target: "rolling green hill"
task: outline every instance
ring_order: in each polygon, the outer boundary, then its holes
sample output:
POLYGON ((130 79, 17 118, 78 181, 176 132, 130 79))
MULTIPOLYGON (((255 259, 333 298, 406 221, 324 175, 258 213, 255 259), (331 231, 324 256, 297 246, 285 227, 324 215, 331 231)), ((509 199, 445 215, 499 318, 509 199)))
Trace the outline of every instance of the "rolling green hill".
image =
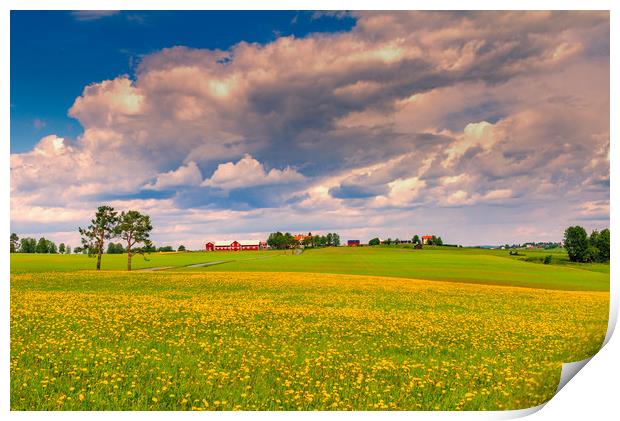
MULTIPOLYGON (((298 272, 389 276, 422 279, 551 289, 609 291, 609 265, 593 264, 569 265, 564 251, 523 251, 520 256, 509 256, 508 251, 443 247, 428 247, 420 251, 405 247, 362 247, 356 248, 334 247, 306 251, 300 254, 294 254, 289 251, 156 253, 148 255, 145 261, 140 255, 133 258, 134 269, 163 268, 171 271, 298 272), (545 254, 553 254, 553 265, 537 263, 545 254), (209 262, 218 264, 194 267, 189 266, 209 262)), ((84 255, 68 255, 11 254, 11 273, 57 271, 92 270, 95 265, 95 260, 84 255)), ((103 255, 103 270, 123 270, 126 265, 126 255, 103 255)))

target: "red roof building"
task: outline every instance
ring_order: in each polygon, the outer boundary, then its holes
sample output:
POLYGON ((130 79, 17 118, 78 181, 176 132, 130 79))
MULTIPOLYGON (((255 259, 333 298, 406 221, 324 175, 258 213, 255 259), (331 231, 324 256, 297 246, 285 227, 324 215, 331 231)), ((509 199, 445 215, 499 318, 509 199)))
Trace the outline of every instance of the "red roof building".
POLYGON ((300 242, 300 243, 304 241, 303 240, 307 239, 311 239, 313 237, 311 233, 306 234, 299 234, 294 236, 294 240, 300 242))
POLYGON ((205 245, 205 251, 242 251, 253 250, 257 251, 265 247, 261 247, 261 242, 258 240, 226 240, 222 241, 208 242, 205 245))

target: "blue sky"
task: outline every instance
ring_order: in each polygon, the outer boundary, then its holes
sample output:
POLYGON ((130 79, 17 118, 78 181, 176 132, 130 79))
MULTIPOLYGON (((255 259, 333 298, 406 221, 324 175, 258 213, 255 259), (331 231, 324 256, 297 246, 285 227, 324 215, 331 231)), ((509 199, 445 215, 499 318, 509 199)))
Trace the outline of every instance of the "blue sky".
POLYGON ((30 150, 46 132, 69 137, 76 137, 82 131, 79 122, 67 116, 67 111, 86 85, 123 74, 132 75, 141 57, 165 48, 181 45, 194 48, 215 49, 227 49, 240 41, 267 43, 281 36, 292 35, 302 37, 313 32, 333 32, 350 30, 355 21, 352 17, 336 17, 304 11, 124 11, 108 16, 82 16, 70 11, 11 11, 11 145, 12 153, 30 150))
POLYGON ((43 236, 77 245, 77 227, 87 223, 96 206, 106 203, 118 209, 137 209, 153 216, 155 243, 199 248, 204 241, 228 238, 265 238, 270 231, 339 232, 343 238, 410 238, 415 234, 440 234, 445 242, 469 245, 560 240, 565 227, 577 223, 591 230, 609 226, 609 14, 605 12, 391 12, 318 13, 310 12, 152 12, 130 11, 115 12, 24 11, 11 13, 11 226, 20 235, 43 236))

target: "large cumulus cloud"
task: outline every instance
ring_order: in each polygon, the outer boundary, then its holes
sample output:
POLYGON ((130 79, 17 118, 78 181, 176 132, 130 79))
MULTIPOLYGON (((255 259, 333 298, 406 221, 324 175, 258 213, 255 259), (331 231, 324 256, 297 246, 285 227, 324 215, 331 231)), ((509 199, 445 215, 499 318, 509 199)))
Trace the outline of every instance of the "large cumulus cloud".
POLYGON ((81 123, 85 131, 74 141, 48 135, 31 152, 11 155, 12 223, 27 230, 33 209, 49 214, 62 211, 63 219, 82 224, 85 212, 103 199, 124 207, 136 204, 152 211, 161 241, 198 241, 201 236, 223 234, 222 218, 232 218, 226 230, 258 235, 273 229, 331 229, 362 236, 376 232, 403 237, 422 230, 442 230, 453 235, 452 241, 468 241, 467 226, 474 230, 487 223, 507 226, 502 230, 487 229, 485 242, 519 240, 528 235, 558 237, 561 226, 586 217, 593 227, 607 224, 609 191, 609 14, 596 12, 356 12, 357 24, 349 33, 313 34, 304 38, 282 37, 264 45, 242 42, 225 51, 173 47, 145 56, 135 74, 88 85, 68 112, 81 123), (188 222, 182 229, 179 214, 188 222))

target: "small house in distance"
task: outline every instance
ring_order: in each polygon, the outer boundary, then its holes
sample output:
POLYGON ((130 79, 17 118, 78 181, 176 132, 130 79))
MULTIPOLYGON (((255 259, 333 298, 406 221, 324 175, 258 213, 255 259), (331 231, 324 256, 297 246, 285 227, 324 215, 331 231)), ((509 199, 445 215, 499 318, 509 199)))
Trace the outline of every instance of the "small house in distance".
POLYGON ((309 234, 299 234, 294 236, 294 240, 300 242, 300 243, 304 241, 305 240, 312 240, 312 236, 313 237, 311 233, 307 233, 309 234))
POLYGON ((430 235, 423 235, 422 238, 422 244, 426 245, 428 244, 431 239, 432 241, 432 236, 430 235))
POLYGON ((360 240, 347 240, 347 246, 351 247, 354 246, 360 246, 360 240))

